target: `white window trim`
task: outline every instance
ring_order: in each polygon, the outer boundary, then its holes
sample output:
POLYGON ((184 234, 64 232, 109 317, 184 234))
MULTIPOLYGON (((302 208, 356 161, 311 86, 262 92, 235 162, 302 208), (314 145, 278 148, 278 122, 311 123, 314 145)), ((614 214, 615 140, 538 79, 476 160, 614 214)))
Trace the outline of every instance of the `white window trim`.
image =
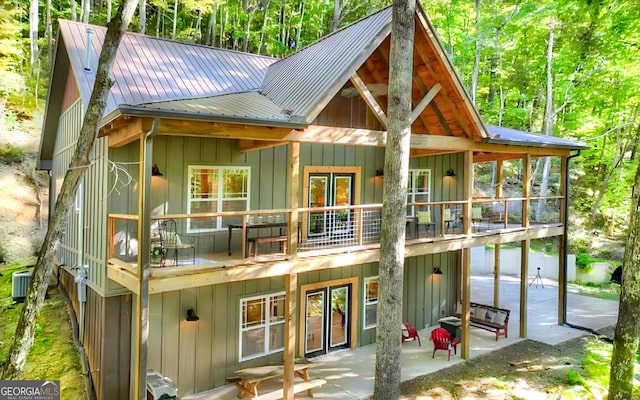
MULTIPOLYGON (((251 168, 247 166, 221 165, 189 165, 187 173, 186 195, 187 207, 187 214, 191 214, 191 203, 211 201, 212 200, 191 200, 191 181, 192 171, 199 169, 213 169, 218 170, 218 196, 223 192, 223 181, 222 177, 224 170, 234 169, 247 170, 247 189, 246 206, 245 211, 250 211, 250 201, 251 195, 250 191, 251 183, 251 168)), ((210 229, 195 229, 191 228, 191 219, 187 218, 187 233, 197 233, 223 231, 228 229, 222 226, 222 217, 217 217, 216 220, 215 227, 210 229)), ((215 199, 218 202, 216 212, 222 212, 222 206, 225 201, 240 200, 240 198, 227 198, 219 197, 215 199)))
MULTIPOLYGON (((431 202, 431 179, 432 175, 430 169, 409 169, 409 174, 411 185, 411 187, 408 187, 408 191, 407 196, 411 198, 406 199, 408 203, 414 203, 416 195, 417 194, 415 184, 416 180, 412 178, 415 173, 423 172, 427 172, 427 202, 431 202)), ((415 217, 415 206, 409 206, 409 212, 407 213, 407 217, 415 217)), ((419 194, 424 194, 423 192, 419 194)))
MULTIPOLYGON (((368 282, 372 281, 377 280, 379 285, 379 281, 379 276, 364 277, 363 298, 363 329, 365 330, 375 328, 377 327, 377 323, 372 323, 374 324, 367 325, 367 306, 373 305, 375 304, 377 309, 378 299, 377 297, 375 301, 367 301, 367 286, 368 282)), ((378 291, 379 287, 378 285, 378 291)), ((378 295, 379 297, 379 292, 378 295)))
POLYGON ((286 292, 282 291, 265 295, 261 295, 249 297, 244 297, 240 299, 239 316, 239 352, 238 354, 240 362, 257 358, 283 351, 284 347, 273 349, 269 349, 270 341, 270 330, 271 326, 284 324, 285 320, 274 322, 270 322, 270 306, 272 299, 281 296, 286 296, 286 292), (268 311, 265 317, 265 323, 263 324, 252 326, 248 328, 243 328, 243 303, 249 301, 258 299, 264 299, 268 311), (261 353, 251 355, 244 358, 242 356, 242 335, 244 331, 249 331, 255 329, 261 328, 265 327, 264 347, 264 351, 261 353))

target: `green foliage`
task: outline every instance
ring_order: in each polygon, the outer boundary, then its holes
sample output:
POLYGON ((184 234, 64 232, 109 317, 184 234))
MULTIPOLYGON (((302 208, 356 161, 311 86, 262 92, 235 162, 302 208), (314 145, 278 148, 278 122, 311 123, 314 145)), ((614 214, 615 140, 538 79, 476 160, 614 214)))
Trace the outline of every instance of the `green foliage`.
MULTIPOLYGON (((60 292, 56 289, 49 289, 50 297, 46 300, 38 318, 34 343, 29 353, 24 372, 20 379, 59 379, 61 383, 61 399, 74 399, 87 398, 85 390, 80 361, 72 339, 72 330, 66 304, 60 292)), ((11 288, 12 274, 25 269, 25 263, 15 263, 5 266, 0 266, 0 315, 2 315, 2 324, 0 324, 0 360, 5 360, 12 342, 22 305, 14 303, 11 296, 11 288)))
POLYGON ((579 268, 584 271, 589 269, 591 264, 593 261, 588 253, 584 252, 581 252, 576 255, 576 263, 579 268))
POLYGON ((5 144, 0 147, 0 160, 7 164, 17 163, 22 162, 25 158, 25 154, 21 149, 10 144, 5 144))
POLYGON ((567 371, 567 383, 572 386, 581 385, 583 385, 585 382, 584 378, 577 372, 575 370, 571 369, 567 371))

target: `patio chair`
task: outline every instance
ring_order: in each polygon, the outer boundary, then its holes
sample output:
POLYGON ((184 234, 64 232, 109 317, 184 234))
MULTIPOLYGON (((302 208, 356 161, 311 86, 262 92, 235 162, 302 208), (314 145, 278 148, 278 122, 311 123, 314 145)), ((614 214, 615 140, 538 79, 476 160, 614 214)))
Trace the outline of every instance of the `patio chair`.
POLYGON ((419 238, 420 226, 425 226, 427 235, 429 234, 429 230, 433 228, 435 233, 435 224, 432 220, 431 215, 431 211, 417 211, 416 216, 416 238, 419 238))
POLYGON ((417 339, 420 347, 421 345, 421 340, 416 328, 409 322, 405 322, 403 323, 402 332, 402 340, 403 344, 406 341, 412 340, 416 340, 417 339))
POLYGON ((192 249, 192 264, 195 264, 195 245, 191 243, 184 243, 177 232, 177 225, 175 220, 169 219, 171 220, 163 220, 159 222, 158 228, 160 236, 160 244, 162 252, 162 258, 161 265, 165 267, 166 257, 167 253, 173 253, 174 262, 175 267, 179 265, 179 250, 192 249))
POLYGON ((437 350, 446 350, 448 353, 448 361, 450 361, 450 352, 453 347, 454 354, 457 354, 457 350, 456 347, 459 342, 458 338, 451 339, 451 335, 446 329, 442 328, 436 328, 432 330, 430 339, 434 344, 434 348, 432 358, 434 358, 437 350))
POLYGON ((480 225, 483 221, 488 223, 489 222, 489 218, 483 217, 481 207, 472 207, 472 222, 474 225, 474 229, 476 223, 478 224, 477 228, 480 228, 480 225))

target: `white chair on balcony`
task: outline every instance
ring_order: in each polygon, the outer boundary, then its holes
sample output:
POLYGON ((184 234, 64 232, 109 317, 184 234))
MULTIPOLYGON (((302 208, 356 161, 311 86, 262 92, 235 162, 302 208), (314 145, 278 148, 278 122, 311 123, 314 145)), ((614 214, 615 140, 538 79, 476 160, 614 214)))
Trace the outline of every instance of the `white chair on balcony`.
POLYGON ((195 264, 195 245, 191 243, 184 243, 177 232, 177 225, 175 220, 169 219, 171 220, 164 220, 159 222, 160 243, 162 251, 162 257, 161 266, 165 266, 166 262, 167 254, 172 252, 175 266, 179 265, 179 250, 192 249, 192 264, 195 264))

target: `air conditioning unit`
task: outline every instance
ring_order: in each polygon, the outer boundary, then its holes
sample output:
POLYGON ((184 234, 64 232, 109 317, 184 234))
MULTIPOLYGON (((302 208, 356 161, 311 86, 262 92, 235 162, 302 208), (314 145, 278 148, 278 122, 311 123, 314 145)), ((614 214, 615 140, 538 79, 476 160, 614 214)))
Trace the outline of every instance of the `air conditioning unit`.
POLYGON ((25 300, 29 286, 32 273, 32 271, 22 271, 20 272, 14 272, 12 275, 12 297, 14 301, 18 302, 22 302, 25 300))

